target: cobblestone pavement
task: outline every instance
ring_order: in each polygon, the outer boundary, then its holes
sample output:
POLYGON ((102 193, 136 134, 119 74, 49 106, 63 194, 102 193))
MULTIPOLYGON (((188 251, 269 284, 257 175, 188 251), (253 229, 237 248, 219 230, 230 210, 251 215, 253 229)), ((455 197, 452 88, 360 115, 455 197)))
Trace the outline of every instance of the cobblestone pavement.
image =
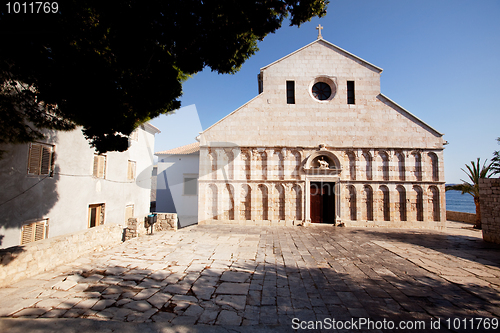
MULTIPOLYGON (((500 318, 500 246, 488 244, 482 241, 480 232, 464 229, 458 223, 452 223, 446 232, 395 229, 314 227, 193 226, 174 232, 164 232, 137 238, 105 251, 81 258, 71 264, 0 289, 0 317, 25 318, 14 320, 0 319, 0 330, 14 329, 17 323, 44 323, 40 318, 84 318, 96 321, 150 323, 150 327, 202 327, 197 325, 215 325, 219 327, 258 325, 262 327, 292 329, 293 317, 303 321, 322 321, 330 317, 338 321, 365 318, 372 320, 391 319, 396 325, 405 320, 424 320, 427 330, 441 318, 441 329, 449 318, 469 319, 479 317, 500 318)), ((390 332, 390 329, 372 330, 367 331, 390 332)))

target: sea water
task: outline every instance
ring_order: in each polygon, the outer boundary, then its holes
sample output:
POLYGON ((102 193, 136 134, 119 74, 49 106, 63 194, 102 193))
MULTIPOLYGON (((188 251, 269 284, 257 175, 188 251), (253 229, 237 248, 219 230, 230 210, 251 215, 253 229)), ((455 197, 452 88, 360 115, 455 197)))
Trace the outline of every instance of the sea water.
POLYGON ((472 213, 476 213, 476 210, 473 197, 470 194, 466 193, 462 195, 460 191, 455 191, 451 190, 446 192, 446 210, 461 212, 472 213))

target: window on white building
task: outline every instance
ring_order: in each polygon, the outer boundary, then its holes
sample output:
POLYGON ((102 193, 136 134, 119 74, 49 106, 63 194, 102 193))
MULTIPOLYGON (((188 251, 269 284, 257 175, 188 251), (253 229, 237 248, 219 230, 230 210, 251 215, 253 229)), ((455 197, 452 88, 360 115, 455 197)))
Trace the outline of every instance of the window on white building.
POLYGON ((42 219, 44 220, 37 221, 23 226, 21 232, 21 245, 40 240, 47 238, 48 234, 48 219, 42 219))
POLYGON ((128 167, 127 178, 129 180, 134 180, 136 177, 136 162, 134 161, 130 161, 129 159, 128 163, 128 167))
POLYGON ((129 219, 134 217, 134 205, 128 205, 126 206, 125 215, 125 223, 127 223, 129 219))
POLYGON ((28 175, 51 175, 52 169, 54 150, 54 146, 40 143, 30 143, 29 147, 28 170, 28 175))
POLYGON ((198 176, 196 175, 184 175, 184 195, 197 195, 197 182, 198 176))
POLYGON ((106 155, 101 155, 96 154, 94 155, 93 170, 93 176, 97 178, 105 178, 106 162, 106 155))
POLYGON ((89 222, 88 224, 89 228, 95 227, 104 224, 105 203, 101 203, 103 204, 95 204, 89 205, 89 209, 88 218, 89 222))

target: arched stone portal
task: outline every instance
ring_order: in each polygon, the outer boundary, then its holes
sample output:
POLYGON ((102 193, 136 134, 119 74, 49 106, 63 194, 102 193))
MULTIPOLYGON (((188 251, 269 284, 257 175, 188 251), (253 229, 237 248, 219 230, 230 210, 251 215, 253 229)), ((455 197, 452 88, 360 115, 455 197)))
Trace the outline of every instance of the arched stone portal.
POLYGON ((323 223, 334 224, 338 222, 340 205, 340 198, 337 192, 340 177, 341 167, 341 163, 336 155, 323 147, 316 151, 311 153, 303 162, 303 170, 306 175, 305 202, 306 220, 315 223, 323 223))

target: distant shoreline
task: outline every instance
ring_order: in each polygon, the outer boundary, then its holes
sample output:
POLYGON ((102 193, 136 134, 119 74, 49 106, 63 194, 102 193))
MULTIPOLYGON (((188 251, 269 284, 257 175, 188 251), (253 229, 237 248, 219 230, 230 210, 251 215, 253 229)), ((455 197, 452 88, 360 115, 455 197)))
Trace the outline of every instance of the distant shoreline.
MULTIPOLYGON (((452 190, 445 192, 446 200, 446 210, 459 212, 470 213, 476 213, 474 201, 472 195, 466 193, 462 195, 460 191, 452 190)), ((446 184, 446 186, 451 185, 455 185, 453 184, 446 184)))

